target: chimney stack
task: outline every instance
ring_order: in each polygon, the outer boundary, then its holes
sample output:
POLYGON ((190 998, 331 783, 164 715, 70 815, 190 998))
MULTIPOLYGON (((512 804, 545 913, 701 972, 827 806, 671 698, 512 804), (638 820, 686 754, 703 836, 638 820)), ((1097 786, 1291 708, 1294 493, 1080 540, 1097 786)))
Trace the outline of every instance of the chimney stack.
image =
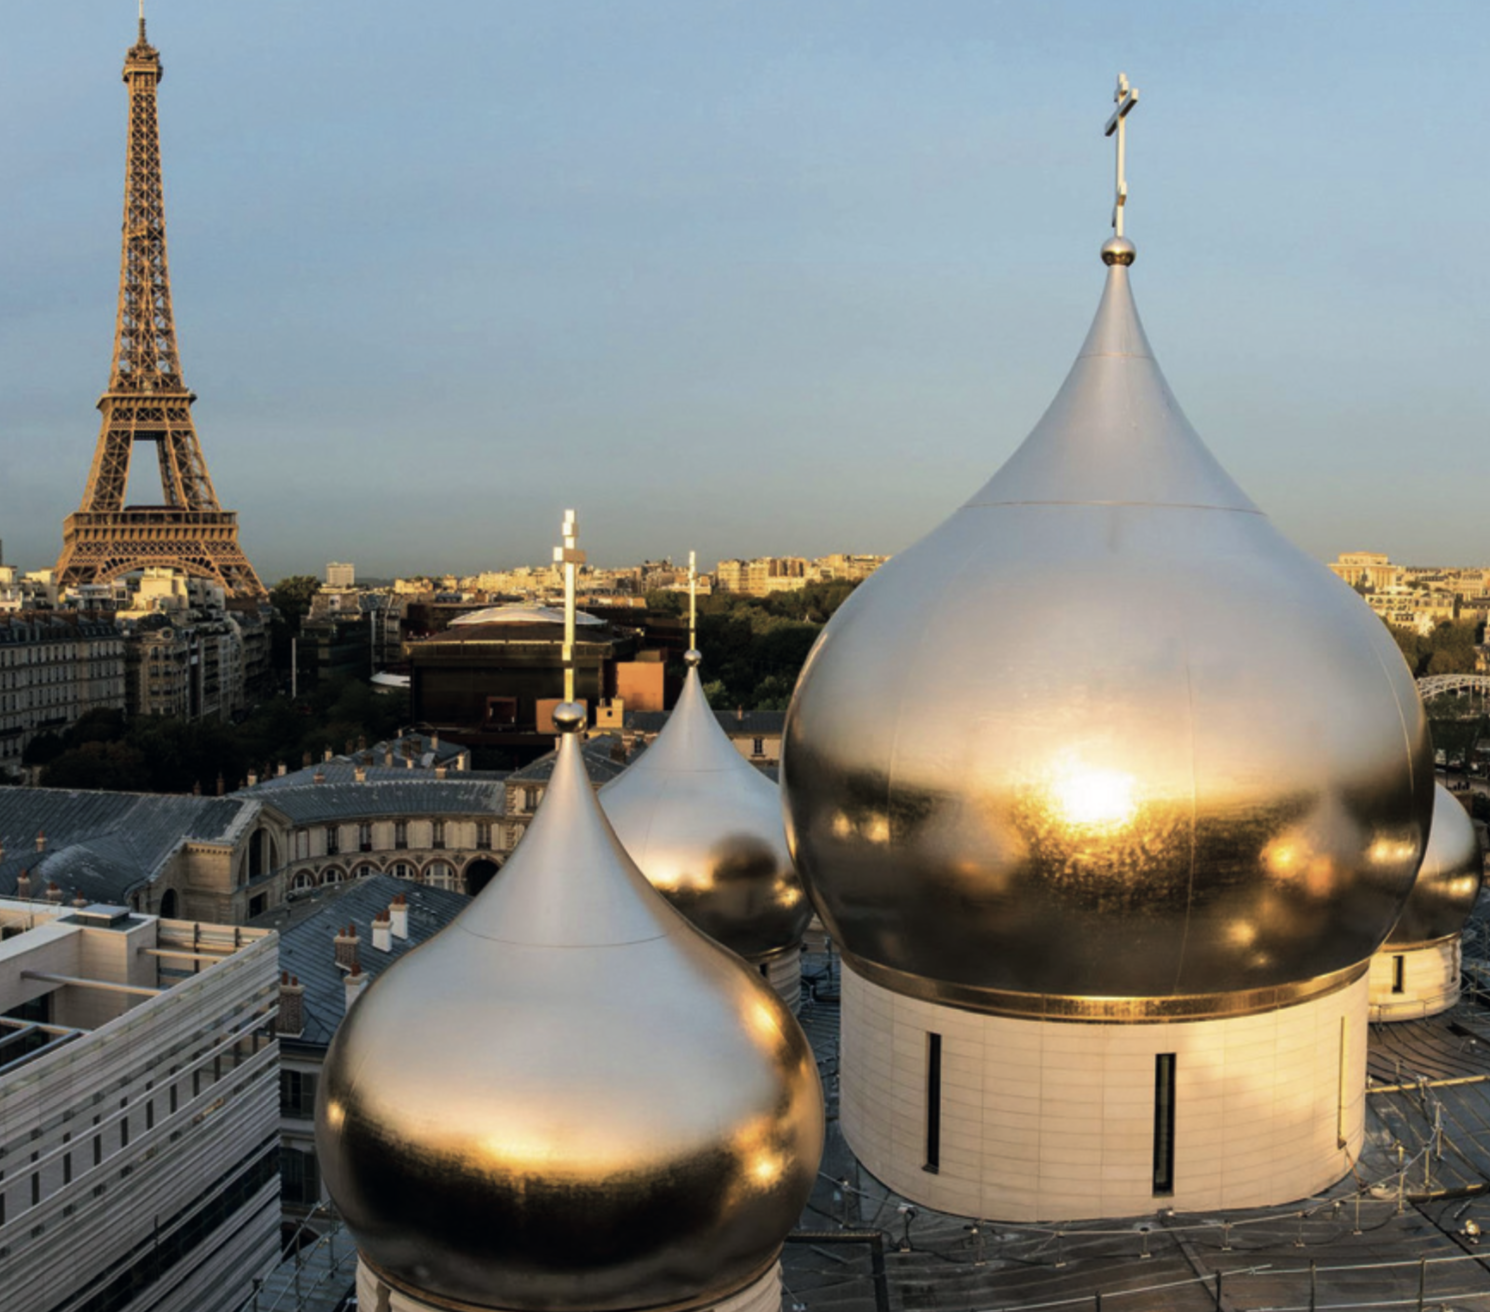
POLYGON ((384 765, 390 767, 394 764, 394 752, 392 747, 386 748, 384 765))
POLYGON ((46 899, 55 904, 60 904, 63 900, 63 889, 54 881, 49 881, 46 890, 46 899))
POLYGON ((408 929, 408 907, 406 895, 400 892, 394 898, 388 910, 392 937, 399 940, 407 940, 409 936, 408 929))
POLYGON ((376 914, 372 922, 372 945, 375 950, 386 953, 392 950, 391 915, 386 909, 376 914))
POLYGON ((367 776, 367 771, 364 765, 358 764, 354 770, 354 778, 355 782, 360 783, 366 782, 367 776))
POLYGON ((464 751, 455 758, 456 764, 457 771, 465 771, 467 767, 468 756, 464 751))
POLYGON ((437 753, 440 745, 440 741, 438 732, 434 732, 431 737, 431 750, 437 753))
POLYGON ((327 777, 323 771, 318 769, 313 776, 313 782, 318 785, 324 783, 327 777))
POLYGON ((447 768, 443 765, 437 765, 434 772, 436 779, 442 780, 447 777, 447 768))
POLYGON ((257 772, 250 771, 247 778, 247 783, 250 788, 254 787, 258 784, 259 778, 257 772))
POLYGON ((336 936, 334 942, 335 961, 338 966, 349 970, 357 965, 359 938, 354 924, 348 923, 336 936))
POLYGON ((329 745, 323 749, 323 762, 330 762, 333 758, 333 751, 329 745))
POLYGON ((284 777, 287 773, 287 766, 285 762, 280 761, 277 766, 276 773, 278 777, 284 777))
POLYGON ((89 901, 80 892, 75 894, 72 903, 75 908, 82 908, 89 905, 89 901))
POLYGON ((46 836, 44 830, 38 830, 35 840, 35 848, 38 854, 46 852, 46 836))
POLYGON ((26 869, 21 871, 17 880, 17 897, 24 899, 30 899, 32 895, 32 881, 30 871, 26 869))
POLYGON ((304 1006, 303 1001, 304 988, 297 977, 286 971, 281 971, 278 1013, 275 1024, 275 1033, 284 1037, 298 1037, 303 1031, 304 1006))
POLYGON ((354 962, 344 981, 345 987, 345 1009, 348 1014, 367 986, 368 978, 362 971, 360 965, 354 962))

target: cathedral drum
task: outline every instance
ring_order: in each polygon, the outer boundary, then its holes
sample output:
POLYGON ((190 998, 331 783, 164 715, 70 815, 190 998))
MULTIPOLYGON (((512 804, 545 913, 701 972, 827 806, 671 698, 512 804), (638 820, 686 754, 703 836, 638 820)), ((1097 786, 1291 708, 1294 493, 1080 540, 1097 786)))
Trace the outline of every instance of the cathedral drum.
MULTIPOLYGON (((1398 918, 1429 834, 1433 779, 1427 723, 1413 681, 1384 625, 1347 586, 1290 544, 1220 467, 1183 415, 1156 362, 1132 301, 1120 143, 1117 235, 1103 247, 1107 287, 1085 344, 1048 412, 995 476, 939 529, 877 571, 834 616, 802 671, 785 727, 781 775, 792 858, 843 957, 842 1127, 862 1163, 904 1195, 954 1213, 1017 1220, 1130 1215, 1159 1207, 1257 1206, 1301 1197, 1343 1176, 1363 1135, 1367 964, 1398 918)), ((1122 80, 1110 133, 1137 100, 1122 80)))

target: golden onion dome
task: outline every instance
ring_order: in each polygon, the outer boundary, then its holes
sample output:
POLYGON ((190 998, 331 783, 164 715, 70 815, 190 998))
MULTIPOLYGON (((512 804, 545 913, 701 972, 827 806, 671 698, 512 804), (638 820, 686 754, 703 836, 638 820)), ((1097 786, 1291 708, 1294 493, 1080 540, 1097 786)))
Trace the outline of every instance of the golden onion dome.
POLYGON ((583 709, 569 704, 554 712, 564 737, 547 795, 522 843, 499 874, 448 929, 383 972, 343 1022, 327 1054, 317 1106, 317 1148, 324 1179, 368 1266, 396 1288, 454 1305, 542 1312, 693 1306, 726 1297, 769 1269, 808 1196, 823 1145, 822 1097, 813 1054, 793 1017, 759 975, 697 931, 654 892, 611 833, 587 780, 577 740, 583 709))
POLYGON ((792 864, 786 842, 779 788, 741 755, 718 724, 700 685, 698 652, 688 652, 686 684, 676 706, 654 744, 598 793, 603 809, 626 850, 654 886, 698 928, 742 956, 757 961, 798 945, 812 912, 792 864))
POLYGON ((1424 944, 1462 932, 1480 892, 1483 870, 1481 845, 1476 827, 1461 803, 1440 783, 1435 784, 1431 833, 1416 879, 1398 921, 1385 942, 1391 947, 1424 944))
POLYGON ((1170 392, 1143 331, 1130 290, 1131 243, 1110 242, 1105 292, 1087 340, 1051 408, 999 472, 959 512, 864 583, 832 619, 802 672, 785 727, 782 773, 788 832, 798 871, 848 961, 885 986, 917 996, 1021 1014, 1187 1015, 1265 1006, 1328 987, 1370 957, 1396 921, 1428 834, 1433 782, 1427 726, 1415 686, 1387 630, 1350 588, 1287 542, 1207 451, 1170 392))

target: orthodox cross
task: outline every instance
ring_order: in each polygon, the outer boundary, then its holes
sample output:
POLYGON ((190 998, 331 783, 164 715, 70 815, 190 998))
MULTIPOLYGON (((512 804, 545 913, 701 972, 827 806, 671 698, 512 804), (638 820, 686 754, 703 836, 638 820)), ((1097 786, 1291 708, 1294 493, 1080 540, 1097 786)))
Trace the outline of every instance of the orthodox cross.
POLYGON ((690 551, 688 576, 689 580, 689 650, 695 650, 697 646, 696 635, 696 590, 697 584, 696 555, 695 551, 690 551))
POLYGON ((1117 107, 1107 122, 1104 135, 1109 137, 1116 136, 1116 176, 1115 199, 1112 222, 1115 237, 1124 236, 1124 213, 1127 196, 1127 189, 1125 177, 1125 119, 1139 101, 1139 93, 1137 89, 1130 88, 1126 74, 1120 72, 1114 97, 1117 107))
POLYGON ((575 698, 574 652, 576 629, 576 581, 578 566, 586 562, 586 554, 577 548, 577 519, 574 510, 567 510, 561 527, 562 545, 554 548, 554 562, 564 566, 565 604, 565 629, 562 657, 564 666, 565 702, 573 702, 575 698))

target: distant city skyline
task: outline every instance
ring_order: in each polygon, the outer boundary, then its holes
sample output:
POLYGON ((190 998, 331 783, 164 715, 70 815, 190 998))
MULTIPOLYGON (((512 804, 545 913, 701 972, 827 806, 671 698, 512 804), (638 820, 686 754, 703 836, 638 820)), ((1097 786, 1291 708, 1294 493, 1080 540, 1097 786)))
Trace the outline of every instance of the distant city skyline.
MULTIPOLYGON (((1490 299, 1479 231, 1490 184, 1474 163, 1490 14, 1472 4, 1248 6, 945 3, 913 9, 887 3, 495 6, 452 0, 421 20, 339 0, 234 11, 151 0, 148 24, 166 69, 160 104, 176 317, 198 428, 223 504, 239 513, 244 548, 266 581, 351 559, 366 577, 431 569, 460 574, 542 561, 564 508, 577 507, 592 561, 901 551, 967 499, 1030 430, 1075 355, 1096 303, 1111 200, 1111 150, 1100 134, 1119 68, 1141 89, 1127 161, 1137 300, 1179 400, 1211 448, 1285 533, 1320 560, 1363 549, 1410 561, 1471 564, 1482 497, 1474 476, 1490 413, 1482 308, 1490 299)), ((135 29, 133 4, 13 2, 6 23, 18 59, 7 82, 5 312, 0 317, 0 532, 8 562, 33 570, 54 563, 97 437, 96 397, 107 379, 117 281, 125 96, 118 74, 135 29)))

